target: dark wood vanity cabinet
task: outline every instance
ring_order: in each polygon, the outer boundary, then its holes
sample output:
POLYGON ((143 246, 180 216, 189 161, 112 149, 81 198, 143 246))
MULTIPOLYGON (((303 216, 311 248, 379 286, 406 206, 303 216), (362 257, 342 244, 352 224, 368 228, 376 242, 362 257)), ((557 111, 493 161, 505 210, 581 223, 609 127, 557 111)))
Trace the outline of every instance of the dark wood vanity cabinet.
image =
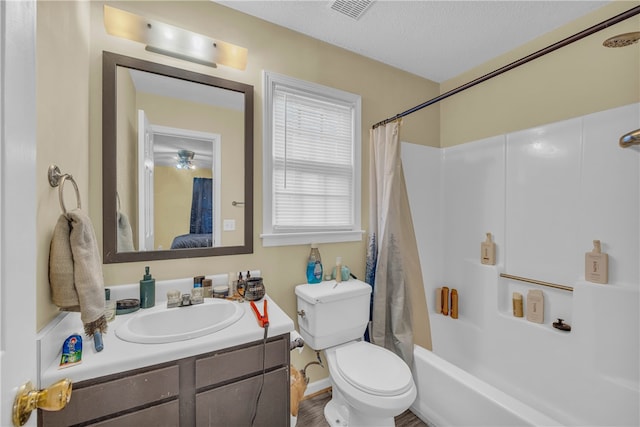
POLYGON ((289 425, 289 403, 282 400, 289 395, 285 388, 289 388, 289 369, 284 367, 265 374, 263 385, 261 375, 252 377, 196 394, 196 426, 217 426, 221 427, 240 426, 263 426, 268 427, 289 425), (258 404, 258 395, 261 384, 262 390, 258 404), (256 410, 255 423, 251 421, 256 410))
POLYGON ((66 408, 58 412, 38 411, 38 425, 46 427, 87 425, 104 427, 157 426, 205 427, 210 426, 251 426, 253 421, 253 426, 290 426, 289 371, 289 333, 266 340, 266 346, 262 340, 239 346, 152 366, 85 381, 74 384, 71 399, 66 408))

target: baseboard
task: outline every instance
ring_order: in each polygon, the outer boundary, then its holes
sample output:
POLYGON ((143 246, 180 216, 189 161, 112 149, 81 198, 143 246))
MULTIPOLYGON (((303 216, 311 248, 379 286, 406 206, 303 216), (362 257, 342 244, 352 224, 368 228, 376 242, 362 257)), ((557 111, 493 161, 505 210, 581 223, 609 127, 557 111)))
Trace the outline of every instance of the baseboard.
POLYGON ((318 380, 308 384, 304 394, 304 398, 313 395, 327 391, 327 389, 330 389, 331 385, 330 381, 328 377, 318 380))

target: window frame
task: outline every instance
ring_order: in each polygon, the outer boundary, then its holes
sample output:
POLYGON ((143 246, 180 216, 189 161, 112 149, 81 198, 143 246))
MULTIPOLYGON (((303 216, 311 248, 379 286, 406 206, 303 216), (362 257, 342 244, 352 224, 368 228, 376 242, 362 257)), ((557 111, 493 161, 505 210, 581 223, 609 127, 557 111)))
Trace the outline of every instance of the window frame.
POLYGON ((268 71, 263 70, 263 190, 263 232, 260 236, 265 247, 316 243, 331 243, 357 241, 361 241, 364 232, 361 228, 361 191, 362 171, 361 146, 362 142, 361 115, 361 96, 352 93, 268 71), (333 98, 337 102, 350 104, 353 112, 353 137, 352 146, 354 163, 353 196, 353 207, 354 221, 352 230, 344 230, 312 231, 304 230, 288 232, 279 232, 273 228, 273 95, 276 86, 282 86, 290 88, 295 92, 325 100, 333 98))

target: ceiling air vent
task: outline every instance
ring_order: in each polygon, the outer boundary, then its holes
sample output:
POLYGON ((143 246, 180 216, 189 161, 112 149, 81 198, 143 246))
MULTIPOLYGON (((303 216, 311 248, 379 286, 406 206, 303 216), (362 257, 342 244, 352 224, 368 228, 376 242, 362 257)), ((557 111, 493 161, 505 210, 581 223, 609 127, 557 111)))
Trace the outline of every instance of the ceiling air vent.
POLYGON ((355 20, 359 19, 373 2, 372 0, 335 0, 330 8, 349 17, 355 20))

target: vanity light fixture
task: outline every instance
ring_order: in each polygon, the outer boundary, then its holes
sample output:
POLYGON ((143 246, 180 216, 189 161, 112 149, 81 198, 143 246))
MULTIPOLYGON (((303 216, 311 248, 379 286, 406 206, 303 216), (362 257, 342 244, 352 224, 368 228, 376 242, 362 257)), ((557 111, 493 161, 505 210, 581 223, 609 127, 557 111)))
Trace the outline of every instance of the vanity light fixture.
POLYGON ((248 49, 218 40, 158 21, 150 19, 119 9, 104 5, 104 22, 107 33, 113 35, 145 44, 148 51, 165 55, 213 67, 219 64, 242 70, 246 68, 248 49))

